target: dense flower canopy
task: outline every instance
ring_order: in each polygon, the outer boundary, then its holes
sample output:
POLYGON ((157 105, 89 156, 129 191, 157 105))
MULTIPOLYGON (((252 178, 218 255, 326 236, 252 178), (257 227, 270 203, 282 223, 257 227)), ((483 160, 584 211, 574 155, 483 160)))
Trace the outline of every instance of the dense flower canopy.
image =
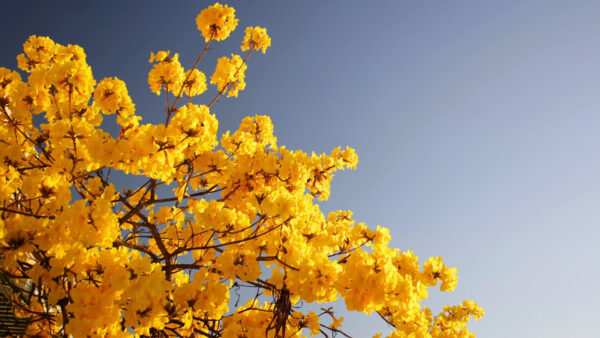
POLYGON ((194 334, 229 337, 291 336, 342 333, 343 319, 328 308, 319 313, 305 310, 298 301, 326 303, 342 298, 348 310, 377 314, 394 329, 390 336, 471 337, 465 323, 484 314, 480 307, 468 300, 435 316, 420 302, 428 296, 428 288, 440 284, 441 291, 453 291, 457 282, 457 269, 448 267, 439 256, 427 259, 422 268, 413 252, 389 248, 389 230, 379 226, 374 230, 353 220, 351 211, 338 211, 323 215, 316 201, 328 199, 334 172, 356 167, 358 160, 353 148, 336 148, 329 154, 310 154, 278 145, 269 116, 244 117, 238 129, 218 137, 218 119, 210 108, 223 95, 236 96, 244 87, 248 58, 255 49, 265 52, 272 42, 262 27, 248 27, 242 46, 247 56, 220 57, 210 81, 216 85, 216 97, 204 105, 192 103, 190 97, 206 92, 206 75, 196 68, 212 41, 226 38, 237 24, 233 8, 216 4, 202 11, 196 21, 207 43, 192 69, 184 70, 177 53, 162 51, 151 54, 148 81, 151 91, 164 96, 168 105, 165 124, 143 124, 124 82, 114 77, 95 81, 81 46, 61 45, 46 37, 32 36, 26 41, 17 66, 28 75, 25 81, 19 72, 0 67, 0 158, 0 213, 0 257, 14 293, 12 304, 19 316, 30 318, 27 334, 115 336, 143 335, 190 336, 194 334), (145 177, 145 182, 134 189, 118 189, 110 178, 113 171, 145 177), (114 136, 102 129, 104 115, 115 115, 121 132, 114 136), (241 287, 256 289, 248 299, 234 304, 231 296, 241 287), (44 123, 34 123, 33 114, 43 114, 44 123))

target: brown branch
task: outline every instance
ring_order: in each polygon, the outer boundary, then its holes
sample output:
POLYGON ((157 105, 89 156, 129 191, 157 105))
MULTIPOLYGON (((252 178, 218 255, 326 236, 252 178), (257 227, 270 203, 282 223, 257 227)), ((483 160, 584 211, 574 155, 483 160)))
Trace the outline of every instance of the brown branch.
MULTIPOLYGON (((168 126, 170 118, 175 106, 181 97, 183 93, 184 87, 185 89, 185 84, 189 79, 193 71, 198 65, 201 60, 208 49, 212 41, 212 34, 211 32, 211 37, 207 43, 204 49, 198 57, 195 63, 182 83, 182 85, 174 101, 171 106, 167 106, 168 111, 165 126, 168 126)), ((168 91, 167 94, 168 96, 168 91)))
MULTIPOLYGON (((281 227, 285 224, 290 220, 291 220, 291 217, 285 221, 260 234, 257 234, 246 238, 225 243, 217 244, 209 246, 198 247, 186 248, 183 251, 201 250, 214 249, 220 248, 225 246, 230 245, 241 243, 255 239, 265 235, 281 227)), ((182 249, 183 248, 179 248, 179 249, 174 252, 176 252, 182 249)))
POLYGON ((0 207, 0 211, 1 210, 5 212, 13 213, 22 215, 27 216, 33 217, 39 219, 47 218, 48 219, 54 219, 55 217, 56 216, 44 215, 39 215, 28 213, 23 212, 15 210, 2 207, 0 207))
POLYGON ((116 247, 122 246, 139 251, 143 252, 151 257, 153 262, 159 262, 160 260, 155 254, 146 247, 129 243, 120 239, 118 239, 113 242, 113 246, 116 247))
POLYGON ((280 263, 286 267, 295 271, 300 271, 299 269, 294 267, 283 261, 279 258, 276 256, 261 256, 256 258, 257 261, 273 261, 273 260, 280 263))
MULTIPOLYGON (((54 161, 53 157, 40 145, 30 138, 26 133, 21 130, 10 116, 4 107, 2 107, 2 110, 4 114, 12 126, 22 135, 35 146, 43 153, 46 158, 52 162, 54 161)), ((44 164, 44 163, 40 161, 40 162, 44 164)))

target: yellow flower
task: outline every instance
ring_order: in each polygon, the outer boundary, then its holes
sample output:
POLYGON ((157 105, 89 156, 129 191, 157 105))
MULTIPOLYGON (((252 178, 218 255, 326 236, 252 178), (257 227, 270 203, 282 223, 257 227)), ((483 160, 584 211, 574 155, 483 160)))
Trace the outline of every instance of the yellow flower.
POLYGON ((233 96, 237 97, 238 91, 244 89, 246 84, 245 81, 245 71, 247 66, 239 55, 232 54, 232 58, 223 57, 219 58, 215 71, 211 78, 211 84, 217 85, 218 90, 225 92, 228 86, 229 88, 227 95, 228 97, 233 96))
POLYGON ((212 39, 219 41, 227 38, 230 34, 237 27, 238 20, 235 16, 235 9, 226 5, 222 5, 219 3, 215 3, 215 4, 201 11, 201 12, 196 18, 197 27, 202 33, 206 42, 212 39))
POLYGON ((151 57, 150 55, 149 63, 158 62, 162 62, 166 60, 164 59, 167 59, 170 53, 170 51, 160 51, 155 54, 153 53, 155 52, 151 52, 151 57))
POLYGON ((189 97, 199 95, 206 91, 207 87, 206 82, 206 77, 204 73, 196 69, 188 70, 185 74, 184 81, 183 85, 185 94, 189 97))
POLYGON ((179 61, 179 54, 175 53, 171 58, 170 51, 159 51, 157 54, 151 53, 150 62, 158 62, 150 71, 148 75, 148 82, 152 91, 158 95, 163 87, 169 91, 177 94, 183 84, 184 76, 184 71, 179 61))
POLYGON ((320 331, 319 317, 318 316, 315 312, 309 310, 309 314, 305 320, 305 326, 311 330, 311 336, 317 335, 320 331))
POLYGON ((28 72, 34 70, 48 67, 56 53, 59 46, 54 41, 47 37, 40 37, 33 35, 24 43, 24 54, 18 55, 17 59, 19 68, 28 72))
POLYGON ((336 317, 332 315, 333 322, 330 327, 334 329, 336 329, 341 326, 344 319, 343 317, 337 318, 336 317))
POLYGON ((258 26, 254 27, 247 27, 245 31, 245 36, 241 46, 241 50, 245 51, 251 48, 262 50, 263 54, 265 53, 267 48, 271 46, 271 38, 268 36, 266 28, 262 28, 258 26))
POLYGON ((98 84, 94 92, 94 100, 99 104, 100 108, 106 114, 120 113, 120 115, 131 115, 134 111, 134 105, 128 93, 125 83, 119 79, 115 78, 105 78, 98 84))
POLYGON ((429 286, 433 286, 437 284, 438 280, 442 281, 440 288, 441 291, 451 291, 455 289, 457 282, 458 277, 456 268, 448 268, 442 261, 442 257, 431 257, 424 263, 422 275, 423 275, 422 280, 425 285, 429 286))

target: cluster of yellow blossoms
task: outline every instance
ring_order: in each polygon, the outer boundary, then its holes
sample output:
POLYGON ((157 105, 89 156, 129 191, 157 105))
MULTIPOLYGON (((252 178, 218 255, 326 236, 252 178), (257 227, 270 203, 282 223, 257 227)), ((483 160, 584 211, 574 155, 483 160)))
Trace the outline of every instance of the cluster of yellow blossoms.
POLYGON ((19 73, 0 67, 0 245, 1 273, 8 277, 14 293, 12 304, 19 316, 30 318, 26 334, 89 336, 164 336, 283 337, 340 333, 343 318, 337 318, 330 308, 319 313, 303 311, 299 301, 323 303, 343 299, 349 310, 378 314, 395 329, 390 337, 472 337, 465 325, 471 317, 479 318, 484 312, 472 301, 448 308, 435 318, 420 302, 428 296, 427 289, 441 283, 441 291, 453 291, 457 280, 456 269, 447 267, 439 257, 427 259, 422 268, 413 252, 389 248, 390 235, 386 228, 368 229, 364 223, 355 223, 350 211, 337 211, 324 216, 315 200, 327 200, 334 171, 355 168, 358 160, 354 150, 336 148, 329 154, 308 154, 278 146, 269 116, 244 117, 237 131, 217 137, 218 121, 210 108, 221 95, 235 96, 243 87, 247 59, 255 48, 265 52, 271 42, 264 28, 248 27, 242 47, 249 55, 220 58, 210 82, 217 85, 217 96, 207 105, 193 104, 190 98, 206 91, 206 75, 195 68, 212 41, 227 38, 238 22, 231 7, 216 4, 201 12, 196 23, 208 43, 192 69, 184 70, 177 55, 164 50, 151 55, 150 90, 160 95, 163 88, 168 110, 165 124, 142 124, 123 81, 110 77, 96 83, 81 47, 60 45, 45 37, 32 36, 24 43, 24 53, 18 56, 18 67, 29 74, 25 82, 19 73), (145 183, 119 191, 110 180, 112 171, 145 177, 145 183), (121 132, 113 136, 100 128, 105 115, 115 115, 121 132), (253 287, 256 291, 240 306, 232 301, 240 287, 253 287), (44 123, 33 123, 33 114, 44 113, 44 123))
POLYGON ((223 57, 219 58, 216 69, 211 78, 211 84, 215 84, 221 92, 227 92, 228 97, 233 96, 237 97, 239 91, 245 89, 245 71, 247 68, 245 61, 238 55, 232 54, 231 58, 223 57))
POLYGON ((216 2, 214 5, 202 10, 196 19, 197 26, 199 31, 200 30, 207 43, 210 40, 215 40, 220 41, 227 38, 230 34, 237 26, 238 20, 235 16, 235 9, 226 5, 222 5, 216 2))
POLYGON ((246 34, 242 43, 241 48, 243 52, 251 48, 262 50, 263 54, 266 53, 266 49, 271 46, 271 40, 267 33, 266 28, 256 27, 247 27, 245 32, 246 34))

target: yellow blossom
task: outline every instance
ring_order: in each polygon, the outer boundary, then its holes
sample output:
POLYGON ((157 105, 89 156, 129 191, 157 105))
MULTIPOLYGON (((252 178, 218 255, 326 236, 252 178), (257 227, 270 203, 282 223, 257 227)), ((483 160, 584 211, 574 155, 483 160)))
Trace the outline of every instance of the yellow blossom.
POLYGON ((184 71, 179 61, 179 54, 175 53, 172 57, 169 51, 160 51, 155 55, 151 52, 150 62, 157 62, 149 73, 148 76, 148 82, 152 91, 158 95, 159 95, 162 88, 174 93, 178 93, 183 83, 184 77, 184 71))
POLYGON ((184 78, 185 78, 183 85, 184 91, 187 96, 194 96, 199 95, 206 91, 207 87, 206 82, 206 77, 204 73, 196 69, 188 70, 185 74, 184 78))
POLYGON ((265 53, 267 48, 271 46, 271 38, 268 36, 266 28, 257 27, 246 27, 244 39, 241 46, 241 50, 245 51, 251 48, 258 50, 262 50, 263 54, 265 53))
POLYGON ((201 11, 201 12, 196 18, 196 23, 199 31, 200 30, 206 41, 213 39, 219 41, 227 38, 230 34, 237 27, 238 20, 235 16, 235 9, 226 5, 222 5, 219 3, 215 3, 215 4, 201 11))
POLYGON ((239 55, 232 54, 231 58, 223 57, 219 58, 215 71, 211 78, 211 84, 216 84, 219 91, 226 92, 228 97, 234 96, 237 97, 239 91, 244 89, 246 85, 245 80, 245 71, 247 66, 239 55))

